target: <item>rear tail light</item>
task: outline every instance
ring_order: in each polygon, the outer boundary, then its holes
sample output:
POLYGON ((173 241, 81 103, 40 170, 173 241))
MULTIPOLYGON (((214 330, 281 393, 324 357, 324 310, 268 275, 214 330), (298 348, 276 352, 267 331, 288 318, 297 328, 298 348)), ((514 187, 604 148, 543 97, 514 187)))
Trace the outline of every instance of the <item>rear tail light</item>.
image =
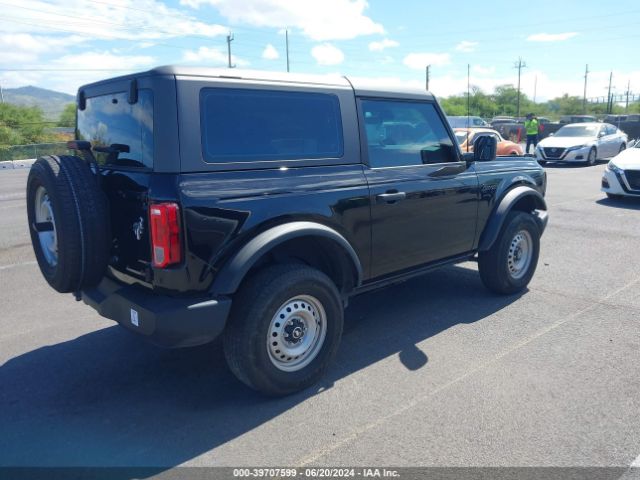
POLYGON ((152 262, 154 267, 162 268, 182 262, 182 253, 180 233, 179 210, 179 206, 175 203, 157 203, 150 205, 149 210, 152 246, 152 262))

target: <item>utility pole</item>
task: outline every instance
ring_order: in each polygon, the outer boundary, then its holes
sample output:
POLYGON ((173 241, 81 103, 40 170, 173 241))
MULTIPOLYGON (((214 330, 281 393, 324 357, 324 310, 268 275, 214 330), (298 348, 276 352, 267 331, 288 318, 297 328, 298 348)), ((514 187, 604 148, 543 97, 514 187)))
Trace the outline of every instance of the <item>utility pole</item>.
POLYGON ((612 108, 613 104, 611 95, 612 81, 612 70, 610 73, 610 77, 608 89, 608 94, 607 99, 608 97, 607 109, 607 113, 610 114, 612 113, 612 108))
POLYGON ((429 91, 430 73, 430 65, 427 65, 426 68, 426 90, 429 91))
POLYGON ((467 116, 468 118, 467 127, 469 127, 470 105, 470 64, 468 64, 467 73, 467 116))
POLYGON ((235 64, 232 64, 231 47, 231 43, 234 39, 234 35, 230 32, 227 36, 227 40, 228 60, 228 68, 235 68, 235 64))
POLYGON ((586 114, 586 107, 587 87, 587 81, 589 72, 588 67, 588 63, 585 68, 584 81, 583 105, 583 114, 586 114))
POLYGON ((288 29, 285 30, 286 51, 286 68, 287 72, 290 72, 289 50, 289 44, 288 33, 288 29))
POLYGON ((626 93, 626 100, 625 113, 629 112, 628 111, 629 104, 630 86, 630 80, 628 80, 628 83, 626 93))
POLYGON ((522 68, 526 68, 527 66, 525 62, 524 63, 520 57, 518 61, 513 67, 518 69, 518 77, 517 100, 517 112, 516 116, 520 118, 520 107, 521 85, 521 72, 522 68))

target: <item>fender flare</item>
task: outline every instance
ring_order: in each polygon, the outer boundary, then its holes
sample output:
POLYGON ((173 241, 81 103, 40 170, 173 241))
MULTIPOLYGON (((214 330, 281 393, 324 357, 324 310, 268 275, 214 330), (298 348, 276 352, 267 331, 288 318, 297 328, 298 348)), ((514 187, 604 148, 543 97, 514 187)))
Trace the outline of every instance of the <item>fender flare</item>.
POLYGON ((535 206, 534 215, 542 233, 546 226, 548 219, 546 203, 542 194, 530 186, 520 185, 508 191, 502 198, 500 202, 491 215, 481 235, 478 248, 479 251, 485 251, 490 249, 498 237, 507 216, 517 202, 523 198, 532 196, 535 206))
POLYGON ((235 292, 246 275, 252 267, 262 256, 281 243, 295 238, 313 236, 329 239, 337 243, 345 252, 352 262, 356 274, 355 286, 359 286, 362 281, 362 267, 359 258, 350 243, 340 233, 325 225, 318 223, 306 221, 297 221, 273 227, 257 235, 248 242, 237 252, 227 260, 216 276, 210 291, 218 295, 227 295, 235 292))

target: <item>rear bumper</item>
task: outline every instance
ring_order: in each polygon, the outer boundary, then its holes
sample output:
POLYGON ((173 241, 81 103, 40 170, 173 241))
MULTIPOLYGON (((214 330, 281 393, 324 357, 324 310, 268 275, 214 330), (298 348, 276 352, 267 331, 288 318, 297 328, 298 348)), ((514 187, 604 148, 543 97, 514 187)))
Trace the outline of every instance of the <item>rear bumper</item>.
POLYGON ((167 347, 183 347, 203 344, 211 341, 223 331, 231 306, 231 300, 225 297, 215 298, 175 298, 156 294, 137 286, 123 285, 105 277, 97 287, 82 290, 82 299, 86 304, 92 307, 102 316, 115 321, 127 329, 141 335, 156 344, 167 347))

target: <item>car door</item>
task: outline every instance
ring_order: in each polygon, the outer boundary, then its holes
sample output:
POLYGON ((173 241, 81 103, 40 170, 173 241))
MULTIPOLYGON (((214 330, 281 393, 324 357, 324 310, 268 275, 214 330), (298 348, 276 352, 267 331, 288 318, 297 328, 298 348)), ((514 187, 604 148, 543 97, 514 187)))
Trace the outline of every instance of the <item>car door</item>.
POLYGON ((369 98, 358 99, 363 154, 369 166, 365 170, 371 198, 372 240, 372 277, 377 277, 408 269, 441 259, 458 255, 471 250, 476 232, 478 201, 478 181, 474 167, 466 164, 461 157, 439 108, 433 101, 394 100, 369 98))
POLYGON ((609 124, 605 124, 602 128, 605 134, 602 140, 604 145, 602 146, 604 147, 602 151, 604 158, 609 158, 613 156, 617 153, 618 145, 618 138, 616 134, 616 127, 609 124))
POLYGON ((597 158, 600 159, 606 158, 609 156, 610 146, 607 137, 606 125, 604 124, 598 127, 598 131, 596 136, 597 150, 597 158))

